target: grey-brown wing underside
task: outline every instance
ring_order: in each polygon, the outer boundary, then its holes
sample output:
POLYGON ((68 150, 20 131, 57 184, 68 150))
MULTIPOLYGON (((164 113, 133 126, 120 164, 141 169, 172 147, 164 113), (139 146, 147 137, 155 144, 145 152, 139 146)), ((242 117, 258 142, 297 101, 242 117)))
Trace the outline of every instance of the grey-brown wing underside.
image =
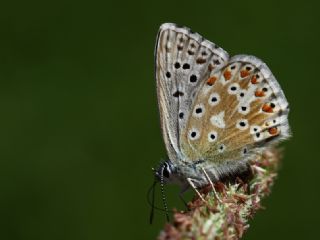
POLYGON ((211 73, 220 69, 225 66, 229 58, 228 53, 221 48, 185 27, 178 27, 176 24, 166 23, 161 26, 158 34, 155 52, 155 68, 159 109, 162 132, 168 156, 171 161, 187 160, 181 151, 180 140, 181 134, 186 125, 193 103, 199 89, 203 82, 207 80, 211 73))

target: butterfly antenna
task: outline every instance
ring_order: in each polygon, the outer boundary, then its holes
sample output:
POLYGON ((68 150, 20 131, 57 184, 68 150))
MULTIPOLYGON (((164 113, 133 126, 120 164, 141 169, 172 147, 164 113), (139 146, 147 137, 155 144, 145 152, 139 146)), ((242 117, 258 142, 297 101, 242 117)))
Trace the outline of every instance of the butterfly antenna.
POLYGON ((168 222, 170 221, 169 217, 167 204, 164 188, 164 179, 163 177, 164 165, 161 170, 160 183, 162 198, 165 211, 167 220, 168 222))
POLYGON ((148 202, 151 207, 150 213, 150 217, 149 220, 150 224, 152 224, 154 216, 154 211, 155 207, 154 203, 155 199, 155 187, 157 182, 156 179, 155 179, 151 187, 149 188, 147 196, 148 198, 148 202), (150 199, 150 193, 152 194, 151 197, 151 202, 150 199))
MULTIPOLYGON (((153 183, 149 189, 148 188, 147 195, 147 201, 149 205, 150 206, 154 208, 155 210, 164 211, 165 211, 165 209, 158 207, 155 205, 155 188, 158 181, 155 177, 155 179, 153 183)), ((168 210, 169 214, 170 213, 173 212, 168 210)))

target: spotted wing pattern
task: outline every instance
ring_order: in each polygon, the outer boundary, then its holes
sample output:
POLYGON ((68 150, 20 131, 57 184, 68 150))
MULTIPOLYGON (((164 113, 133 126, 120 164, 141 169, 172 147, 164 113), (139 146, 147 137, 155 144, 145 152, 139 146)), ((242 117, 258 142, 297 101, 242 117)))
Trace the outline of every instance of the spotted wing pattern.
POLYGON ((230 59, 227 52, 185 27, 179 27, 174 24, 163 24, 160 28, 156 48, 156 78, 162 131, 165 143, 170 160, 176 163, 189 162, 206 162, 208 166, 219 170, 219 167, 231 162, 244 162, 258 153, 265 147, 289 137, 290 133, 288 122, 288 114, 289 110, 287 101, 281 88, 268 67, 258 58, 246 55, 237 55, 230 59))
POLYGON ((241 160, 248 159, 265 147, 280 140, 285 139, 289 136, 288 114, 289 110, 287 101, 278 83, 267 66, 260 60, 253 56, 239 55, 231 58, 227 65, 220 70, 212 73, 203 82, 192 107, 191 116, 182 134, 181 144, 184 154, 191 160, 196 161, 203 159, 213 166, 217 167, 224 164, 241 160))
POLYGON ((174 24, 166 23, 161 26, 158 34, 156 48, 155 52, 157 89, 160 114, 161 127, 168 155, 171 161, 175 161, 188 160, 181 150, 181 138, 185 128, 195 99, 203 82, 209 77, 212 72, 219 71, 227 62, 229 58, 228 54, 222 49, 216 45, 202 38, 199 34, 191 32, 189 28, 179 27, 174 24))

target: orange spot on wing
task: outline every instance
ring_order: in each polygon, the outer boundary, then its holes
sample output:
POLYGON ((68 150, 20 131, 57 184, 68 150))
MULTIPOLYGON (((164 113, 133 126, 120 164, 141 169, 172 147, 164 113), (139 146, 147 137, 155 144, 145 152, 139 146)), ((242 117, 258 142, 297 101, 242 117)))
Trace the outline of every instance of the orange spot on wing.
POLYGON ((274 135, 275 135, 279 132, 278 131, 277 127, 272 127, 268 129, 269 134, 274 135))
POLYGON ((215 76, 210 77, 207 81, 207 84, 210 86, 212 86, 215 82, 217 79, 215 76))
POLYGON ((245 70, 241 70, 243 71, 240 71, 240 76, 243 78, 248 76, 249 75, 249 71, 245 70))
POLYGON ((259 90, 255 91, 255 96, 257 97, 261 97, 265 96, 265 93, 262 91, 259 90))
POLYGON ((253 84, 257 84, 257 80, 256 76, 253 76, 251 79, 251 83, 253 84))
POLYGON ((226 70, 223 75, 225 79, 226 80, 230 80, 231 76, 232 76, 230 71, 226 70))
POLYGON ((268 104, 264 104, 262 107, 262 109, 263 111, 268 113, 272 113, 273 111, 272 107, 268 104))

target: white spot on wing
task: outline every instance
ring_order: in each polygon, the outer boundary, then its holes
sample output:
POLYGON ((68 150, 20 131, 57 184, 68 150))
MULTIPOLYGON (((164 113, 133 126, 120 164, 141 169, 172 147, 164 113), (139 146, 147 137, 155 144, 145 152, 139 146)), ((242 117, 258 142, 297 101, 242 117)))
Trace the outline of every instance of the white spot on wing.
POLYGON ((208 133, 208 140, 209 142, 213 142, 217 140, 217 132, 216 131, 212 131, 208 133))
POLYGON ((244 99, 246 94, 246 90, 241 89, 238 93, 237 95, 237 99, 239 102, 243 100, 244 99))
POLYGON ((220 101, 220 97, 218 93, 212 93, 209 98, 208 101, 209 105, 212 106, 216 106, 220 101))
POLYGON ((239 84, 235 83, 231 84, 228 88, 228 93, 232 95, 237 94, 239 92, 240 88, 239 84))
POLYGON ((250 112, 250 108, 249 105, 240 105, 238 108, 238 112, 244 115, 248 114, 250 112))
POLYGON ((222 111, 217 115, 215 115, 210 118, 211 124, 219 128, 225 128, 224 115, 225 114, 224 111, 222 111))
POLYGON ((255 125, 251 126, 250 131, 250 132, 252 135, 257 133, 260 132, 262 131, 260 130, 262 130, 260 126, 255 125))
POLYGON ((245 146, 242 150, 242 155, 245 156, 248 152, 248 148, 246 147, 245 146))
POLYGON ((203 104, 200 104, 196 105, 193 112, 193 116, 197 118, 201 118, 204 114, 205 112, 205 108, 203 104))
POLYGON ((253 135, 254 141, 258 142, 259 141, 263 139, 265 137, 263 135, 265 134, 262 132, 257 132, 257 133, 253 135))
POLYGON ((221 144, 218 148, 218 152, 222 153, 223 152, 225 151, 226 147, 224 144, 221 144))
POLYGON ((200 135, 199 130, 195 128, 192 128, 190 131, 189 129, 188 136, 190 140, 194 140, 199 139, 200 135))
POLYGON ((236 127, 241 130, 245 130, 249 127, 248 120, 244 119, 241 119, 237 122, 236 127))
POLYGON ((254 125, 250 127, 250 132, 253 137, 254 141, 258 142, 259 141, 263 139, 264 137, 264 132, 263 132, 261 127, 256 125, 254 125))

